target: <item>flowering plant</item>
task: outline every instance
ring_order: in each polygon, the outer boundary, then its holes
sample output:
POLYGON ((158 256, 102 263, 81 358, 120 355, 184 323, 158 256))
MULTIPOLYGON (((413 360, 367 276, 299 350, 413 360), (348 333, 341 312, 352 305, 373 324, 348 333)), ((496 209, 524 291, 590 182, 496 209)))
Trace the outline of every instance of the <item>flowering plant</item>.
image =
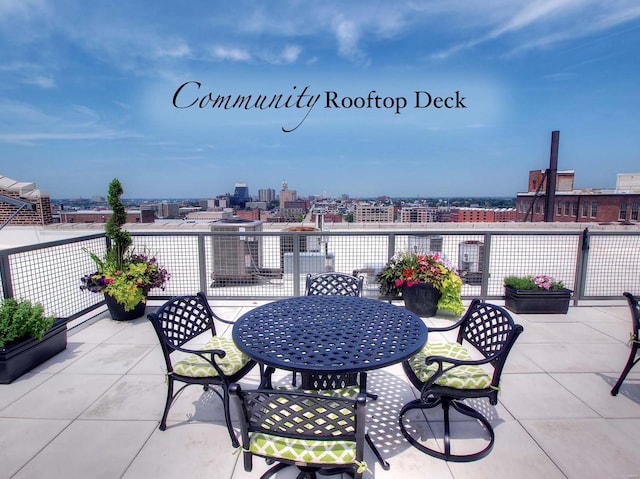
POLYGON ((540 289, 549 290, 559 290, 566 289, 562 281, 559 281, 548 275, 543 275, 539 274, 537 275, 531 275, 522 277, 512 276, 505 277, 503 281, 505 286, 509 286, 515 289, 524 290, 536 290, 540 289))
POLYGON ((451 264, 438 253, 396 252, 377 276, 380 283, 380 291, 383 296, 400 296, 403 286, 411 287, 420 283, 429 283, 441 292, 441 296, 438 304, 438 308, 451 311, 460 315, 464 310, 461 299, 462 281, 451 264))
POLYGON ((155 257, 151 257, 145 253, 141 254, 129 250, 132 240, 129 232, 121 228, 126 221, 126 214, 125 207, 120 197, 123 193, 123 189, 118 179, 113 179, 109 185, 107 200, 113 211, 105 227, 105 233, 109 240, 106 255, 102 258, 98 257, 94 252, 87 251, 96 265, 97 271, 82 277, 80 289, 96 293, 104 293, 112 297, 123 306, 125 311, 131 311, 141 302, 146 302, 146 296, 152 288, 160 288, 164 290, 165 284, 170 278, 168 271, 159 265, 155 257))
POLYGON ((124 306, 125 311, 129 311, 142 301, 146 301, 146 297, 152 288, 165 288, 166 281, 170 280, 170 275, 167 269, 159 265, 156 258, 132 252, 126 254, 120 262, 110 261, 108 257, 103 260, 93 253, 89 253, 97 266, 97 271, 82 277, 80 289, 96 293, 104 293, 113 297, 116 301, 124 306))

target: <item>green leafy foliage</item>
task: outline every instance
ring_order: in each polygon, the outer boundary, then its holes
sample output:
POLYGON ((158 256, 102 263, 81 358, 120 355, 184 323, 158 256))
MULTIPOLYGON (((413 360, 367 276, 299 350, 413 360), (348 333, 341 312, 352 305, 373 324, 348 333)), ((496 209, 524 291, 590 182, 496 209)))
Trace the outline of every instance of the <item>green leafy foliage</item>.
POLYGON ((132 243, 132 240, 129 232, 121 228, 126 222, 127 218, 125 206, 120 198, 124 191, 120 182, 116 177, 109 183, 107 200, 113 212, 105 227, 105 233, 111 240, 111 246, 107 253, 106 261, 114 264, 120 268, 125 254, 127 250, 132 243))
POLYGON ((120 198, 123 193, 123 188, 118 179, 114 179, 109 183, 108 196, 108 202, 114 212, 105 226, 105 233, 111 242, 106 254, 103 258, 90 251, 86 250, 96 265, 96 272, 82 276, 80 289, 96 293, 108 294, 124 307, 125 311, 133 310, 138 303, 146 301, 146 296, 152 288, 164 288, 166 283, 170 278, 169 272, 157 262, 156 258, 145 252, 139 254, 129 250, 132 243, 130 233, 122 228, 127 219, 125 207, 120 198))
POLYGON ((531 275, 523 277, 513 276, 504 277, 503 281, 505 286, 509 286, 515 289, 522 290, 557 290, 566 289, 564 283, 553 278, 553 277, 546 275, 531 275))
POLYGON ((41 339, 50 328, 55 320, 54 316, 46 316, 44 313, 44 306, 40 303, 32 304, 29 300, 21 299, 9 298, 0 303, 0 347, 4 347, 8 343, 30 337, 34 338, 41 339))
POLYGON ((421 283, 429 283, 442 293, 437 307, 460 315, 464 310, 461 299, 462 282, 452 265, 438 253, 417 253, 404 251, 406 252, 398 252, 388 261, 383 269, 377 276, 380 286, 380 291, 383 296, 395 296, 400 295, 404 285, 409 287, 421 283))

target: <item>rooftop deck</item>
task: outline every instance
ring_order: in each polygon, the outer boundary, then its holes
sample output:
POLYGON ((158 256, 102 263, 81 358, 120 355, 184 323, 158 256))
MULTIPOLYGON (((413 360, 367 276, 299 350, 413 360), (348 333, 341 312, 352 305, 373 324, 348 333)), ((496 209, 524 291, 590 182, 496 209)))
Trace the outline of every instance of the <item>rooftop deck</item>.
MULTIPOLYGON (((24 478, 176 478, 238 479, 259 477, 268 467, 258 458, 251 473, 243 471, 241 456, 232 448, 224 425, 220 399, 196 386, 187 387, 170 412, 167 431, 157 430, 166 392, 162 356, 150 323, 143 317, 129 323, 114 322, 105 312, 70 330, 68 349, 13 383, 0 386, 0 477, 24 478)), ((630 325, 628 306, 572 306, 567 315, 513 315, 526 328, 507 361, 498 407, 485 406, 496 432, 496 444, 489 457, 468 464, 449 463, 426 456, 409 445, 400 434, 396 417, 400 407, 414 397, 415 392, 405 379, 400 365, 369 373, 368 389, 381 395, 378 401, 369 403, 367 423, 371 436, 392 466, 385 472, 367 450, 367 478, 437 479, 442 478, 640 478, 640 366, 631 372, 617 397, 608 394, 627 360, 630 325)), ((250 301, 211 302, 219 315, 232 319, 258 304, 250 301)), ((452 432, 473 448, 476 432, 460 420, 452 432)), ((257 367, 243 383, 257 385, 257 367)), ((278 479, 296 477, 290 468, 277 475, 278 479)), ((222 324, 218 331, 230 336, 230 327, 222 324)), ((432 436, 425 420, 425 437, 432 436)), ((430 423, 439 436, 439 423, 430 423)))

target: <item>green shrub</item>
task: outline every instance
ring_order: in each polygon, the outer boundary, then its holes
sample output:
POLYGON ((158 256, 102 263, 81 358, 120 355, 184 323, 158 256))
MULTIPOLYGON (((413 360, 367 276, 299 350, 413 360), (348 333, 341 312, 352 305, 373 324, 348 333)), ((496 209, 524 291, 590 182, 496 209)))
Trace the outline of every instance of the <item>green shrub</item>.
POLYGON ((565 289, 564 283, 555 279, 551 276, 538 274, 540 275, 534 275, 522 277, 512 276, 505 277, 503 280, 505 286, 509 286, 515 289, 522 290, 556 290, 565 289))
POLYGON ((8 343, 25 338, 33 338, 42 339, 47 330, 51 328, 55 319, 53 316, 45 316, 44 312, 44 308, 41 303, 32 304, 29 300, 9 298, 0 303, 0 347, 4 347, 8 343))

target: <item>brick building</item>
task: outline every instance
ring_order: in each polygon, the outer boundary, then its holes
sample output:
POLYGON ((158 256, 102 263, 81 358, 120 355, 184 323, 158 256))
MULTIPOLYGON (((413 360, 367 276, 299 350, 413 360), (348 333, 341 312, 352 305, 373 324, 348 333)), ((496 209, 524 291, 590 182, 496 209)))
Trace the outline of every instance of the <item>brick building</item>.
POLYGON ((243 209, 245 210, 240 209, 235 211, 235 216, 242 219, 247 220, 256 221, 261 219, 261 210, 258 208, 254 208, 250 209, 243 209))
POLYGON ((8 225, 43 225, 53 223, 50 197, 47 192, 36 188, 35 183, 25 182, 18 182, 10 178, 4 176, 0 176, 0 226, 3 225, 11 218, 8 225), (30 205, 23 207, 24 202, 30 205))
POLYGON ((460 207, 455 207, 450 209, 450 222, 491 222, 515 222, 517 217, 516 208, 482 208, 460 207))
MULTIPOLYGON (((640 204, 640 173, 632 174, 618 174, 615 189, 590 188, 575 189, 573 185, 574 170, 558 171, 554 203, 554 222, 599 223, 637 223, 639 218, 640 204)), ((541 171, 529 171, 529 192, 517 194, 516 205, 518 221, 537 222, 544 221, 545 217, 546 179, 541 171)))

